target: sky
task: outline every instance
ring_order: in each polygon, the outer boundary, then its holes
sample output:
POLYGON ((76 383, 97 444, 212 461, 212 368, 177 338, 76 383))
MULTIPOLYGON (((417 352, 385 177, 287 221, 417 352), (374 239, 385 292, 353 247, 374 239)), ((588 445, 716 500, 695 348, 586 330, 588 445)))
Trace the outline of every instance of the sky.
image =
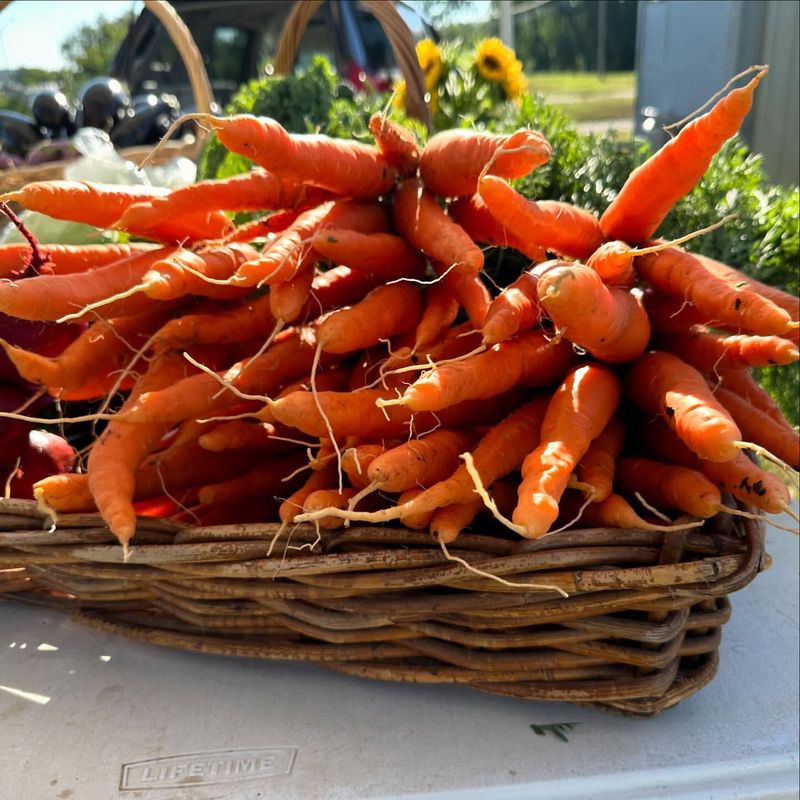
POLYGON ((57 69, 64 66, 60 51, 60 44, 80 26, 92 22, 100 16, 116 17, 132 9, 138 9, 142 4, 131 0, 16 0, 0 12, 0 70, 22 67, 36 67, 48 69, 57 69))

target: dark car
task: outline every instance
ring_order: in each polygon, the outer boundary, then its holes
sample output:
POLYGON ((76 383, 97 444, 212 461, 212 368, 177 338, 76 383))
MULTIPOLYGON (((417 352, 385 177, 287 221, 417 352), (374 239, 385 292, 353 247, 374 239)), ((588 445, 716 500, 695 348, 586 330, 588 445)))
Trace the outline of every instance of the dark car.
MULTIPOLYGON (((294 2, 286 0, 175 0, 171 3, 188 27, 203 56, 217 103, 222 107, 243 82, 261 76, 276 52, 281 31, 294 2)), ((357 87, 368 81, 385 90, 398 73, 389 41, 376 19, 355 0, 327 0, 312 17, 298 47, 295 67, 303 67, 318 52, 326 55, 342 77, 357 87)), ((167 93, 175 95, 184 111, 193 110, 194 102, 185 67, 169 37, 154 15, 145 9, 132 25, 111 66, 111 75, 127 83, 133 96, 151 93, 167 93)), ((396 6, 416 38, 438 38, 434 29, 408 5, 399 1, 396 6)))

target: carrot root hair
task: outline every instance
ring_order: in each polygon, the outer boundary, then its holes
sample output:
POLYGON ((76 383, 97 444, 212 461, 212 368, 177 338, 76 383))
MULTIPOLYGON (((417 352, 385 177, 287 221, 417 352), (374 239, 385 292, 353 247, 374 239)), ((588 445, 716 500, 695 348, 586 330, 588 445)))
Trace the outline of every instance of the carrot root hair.
POLYGON ((508 528, 521 536, 525 536, 525 528, 513 522, 505 517, 499 510, 484 486, 481 477, 474 464, 474 460, 471 452, 462 453, 460 457, 465 463, 466 469, 475 486, 474 490, 480 497, 487 508, 498 521, 508 528))
MULTIPOLYGON (((785 531, 800 536, 800 530, 781 525, 771 520, 765 515, 743 511, 743 510, 720 505, 719 510, 732 515, 740 516, 745 518, 758 520, 779 530, 785 531)), ((785 510, 793 516, 793 512, 787 507, 785 510)))
POLYGON ((322 406, 316 384, 316 376, 322 352, 323 342, 318 342, 312 363, 310 375, 310 386, 314 402, 319 414, 323 420, 330 439, 336 454, 337 461, 338 483, 338 490, 341 495, 343 489, 343 479, 342 456, 341 450, 336 440, 331 423, 322 406))

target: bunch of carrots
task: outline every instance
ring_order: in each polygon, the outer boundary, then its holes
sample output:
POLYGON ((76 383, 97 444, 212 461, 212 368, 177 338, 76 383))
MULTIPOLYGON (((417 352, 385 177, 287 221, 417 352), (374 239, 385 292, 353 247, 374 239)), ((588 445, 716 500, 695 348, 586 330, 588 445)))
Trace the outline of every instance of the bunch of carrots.
POLYGON ((501 136, 473 130, 443 131, 421 148, 411 132, 377 114, 370 122, 375 145, 289 133, 270 118, 192 116, 213 129, 223 145, 258 165, 248 174, 163 192, 66 181, 35 182, 0 198, 47 215, 127 232, 142 244, 83 247, 14 245, 0 247, 0 313, 74 333, 57 353, 0 342, 21 376, 53 400, 92 402, 88 413, 41 419, 18 408, 2 416, 19 423, 51 422, 96 432, 80 449, 76 470, 46 477, 33 486, 35 500, 57 520, 58 514, 97 509, 127 551, 140 513, 213 523, 281 521, 281 533, 304 521, 329 530, 357 520, 427 529, 444 549, 486 509, 517 535, 534 538, 570 525, 668 529, 696 525, 721 512, 790 512, 788 484, 800 463, 798 435, 751 376, 751 368, 798 361, 799 299, 753 280, 725 265, 654 238, 670 208, 699 182, 721 144, 738 130, 768 69, 757 67, 744 87, 730 89, 633 173, 600 218, 568 203, 522 197, 511 184, 554 156, 544 136, 528 129, 501 136), (506 288, 491 287, 482 272, 485 247, 513 247, 531 264, 506 288), (261 212, 237 227, 228 212, 261 212))

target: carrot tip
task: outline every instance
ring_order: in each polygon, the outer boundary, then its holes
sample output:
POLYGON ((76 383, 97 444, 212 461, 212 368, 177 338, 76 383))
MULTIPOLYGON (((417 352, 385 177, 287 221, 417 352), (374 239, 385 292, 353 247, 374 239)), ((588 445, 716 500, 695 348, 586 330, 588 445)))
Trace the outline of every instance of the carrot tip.
POLYGON ((398 397, 393 399, 385 399, 379 398, 374 402, 378 408, 384 408, 390 406, 401 406, 406 404, 406 401, 404 397, 398 397))

